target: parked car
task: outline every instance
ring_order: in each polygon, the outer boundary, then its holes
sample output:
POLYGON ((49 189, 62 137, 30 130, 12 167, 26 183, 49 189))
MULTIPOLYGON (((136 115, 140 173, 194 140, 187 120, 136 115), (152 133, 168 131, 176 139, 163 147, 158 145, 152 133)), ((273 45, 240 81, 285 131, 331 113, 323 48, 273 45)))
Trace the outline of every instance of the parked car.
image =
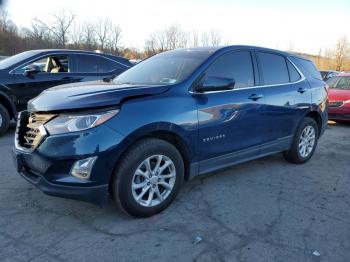
POLYGON ((321 75, 323 80, 326 81, 331 78, 339 74, 340 72, 333 70, 322 70, 324 71, 320 71, 321 75))
POLYGON ((329 92, 329 119, 332 120, 342 122, 350 122, 350 73, 343 73, 334 77, 327 81, 327 83, 330 87, 329 92))
POLYGON ((111 55, 84 51, 62 50, 34 50, 24 52, 10 57, 0 61, 0 135, 4 134, 8 128, 11 119, 16 119, 18 112, 25 109, 28 101, 41 93, 45 89, 58 85, 69 83, 107 79, 117 75, 131 67, 133 65, 126 59, 111 55))
POLYGON ((141 62, 117 77, 111 83, 82 83, 49 89, 30 102, 27 110, 20 114, 15 139, 15 156, 17 169, 24 178, 47 194, 104 204, 109 193, 121 209, 132 215, 140 217, 150 216, 163 210, 174 200, 184 180, 238 163, 283 151, 287 161, 300 164, 309 160, 314 152, 319 138, 327 126, 327 90, 319 72, 311 61, 292 54, 263 48, 244 46, 183 49, 161 53, 141 62))

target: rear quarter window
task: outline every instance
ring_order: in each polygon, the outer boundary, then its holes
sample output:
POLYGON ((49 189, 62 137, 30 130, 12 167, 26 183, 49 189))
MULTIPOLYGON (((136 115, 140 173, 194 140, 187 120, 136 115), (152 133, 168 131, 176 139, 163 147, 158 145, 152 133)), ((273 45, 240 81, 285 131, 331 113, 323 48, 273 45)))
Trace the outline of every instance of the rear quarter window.
POLYGON ((301 77, 299 73, 294 66, 290 61, 286 60, 287 62, 287 64, 289 72, 290 78, 290 82, 295 82, 301 79, 301 77))
POLYGON ((75 72, 80 73, 104 73, 111 72, 117 70, 121 70, 122 66, 118 64, 118 63, 110 59, 106 58, 102 56, 92 55, 80 54, 82 55, 76 55, 76 67, 75 72))
POLYGON ((294 59, 300 64, 303 70, 304 71, 309 75, 314 78, 319 80, 323 80, 323 79, 320 73, 315 65, 312 61, 296 57, 291 57, 294 59))

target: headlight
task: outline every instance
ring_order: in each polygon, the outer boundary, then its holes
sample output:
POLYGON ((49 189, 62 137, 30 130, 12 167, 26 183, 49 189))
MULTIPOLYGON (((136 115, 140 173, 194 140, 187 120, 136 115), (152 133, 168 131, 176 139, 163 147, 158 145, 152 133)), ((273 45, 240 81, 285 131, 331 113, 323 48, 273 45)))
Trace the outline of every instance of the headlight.
POLYGON ((47 123, 46 122, 45 127, 50 134, 59 134, 71 132, 80 131, 95 127, 107 121, 116 115, 120 110, 115 110, 111 111, 104 112, 91 114, 63 114, 56 117, 47 123))

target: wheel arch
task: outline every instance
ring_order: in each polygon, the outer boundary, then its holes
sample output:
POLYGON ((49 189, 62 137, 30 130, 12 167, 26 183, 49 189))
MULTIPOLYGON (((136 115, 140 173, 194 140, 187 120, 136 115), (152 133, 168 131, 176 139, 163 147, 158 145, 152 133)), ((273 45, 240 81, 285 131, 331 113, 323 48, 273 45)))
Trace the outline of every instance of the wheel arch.
POLYGON ((119 146, 117 150, 117 156, 114 162, 114 168, 109 180, 109 186, 113 180, 113 177, 120 161, 126 153, 127 153, 131 146, 145 138, 157 138, 168 142, 174 146, 180 153, 183 159, 184 163, 184 179, 188 181, 191 177, 191 161, 194 153, 190 145, 190 139, 184 137, 184 134, 179 134, 184 131, 178 126, 173 124, 167 123, 159 123, 155 124, 151 124, 147 126, 140 128, 129 135, 122 142, 119 146))
POLYGON ((7 110, 10 116, 10 119, 16 119, 17 115, 17 111, 15 106, 14 104, 8 96, 7 94, 1 91, 0 92, 0 104, 2 104, 7 110))
POLYGON ((319 112, 315 111, 312 111, 308 113, 305 117, 309 117, 313 119, 314 119, 317 124, 318 130, 318 136, 320 136, 320 133, 322 129, 322 118, 319 112))

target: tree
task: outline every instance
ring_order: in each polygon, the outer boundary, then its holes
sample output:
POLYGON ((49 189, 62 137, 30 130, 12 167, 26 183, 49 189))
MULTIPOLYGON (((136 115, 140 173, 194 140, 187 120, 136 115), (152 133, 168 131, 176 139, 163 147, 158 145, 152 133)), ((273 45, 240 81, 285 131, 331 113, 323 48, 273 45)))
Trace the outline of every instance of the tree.
POLYGON ((109 44, 111 51, 117 53, 115 54, 119 54, 119 50, 121 43, 122 32, 121 28, 119 24, 115 24, 113 23, 112 22, 110 31, 111 35, 111 38, 109 44))
POLYGON ((217 46, 221 44, 222 40, 220 32, 216 29, 214 28, 207 32, 204 32, 203 31, 201 40, 202 46, 217 46))
POLYGON ((334 57, 335 69, 338 71, 342 70, 344 65, 345 65, 346 60, 350 57, 350 48, 349 43, 346 37, 341 37, 337 42, 336 47, 334 51, 334 57))
POLYGON ((112 41, 111 40, 110 38, 112 26, 112 21, 107 18, 103 19, 99 19, 97 22, 95 31, 99 46, 100 50, 104 50, 107 45, 108 47, 108 42, 112 41))
POLYGON ((64 10, 62 10, 52 15, 53 19, 52 25, 50 25, 37 18, 34 19, 35 22, 40 24, 53 34, 52 35, 56 38, 57 44, 61 47, 66 47, 68 40, 69 31, 72 24, 76 16, 72 13, 68 13, 64 10))
POLYGON ((83 36, 82 27, 80 23, 74 22, 72 27, 71 34, 71 40, 74 48, 79 49, 80 49, 83 41, 83 36))
POLYGON ((91 50, 92 50, 96 47, 95 30, 93 23, 85 22, 82 31, 82 40, 84 45, 86 49, 91 50))
POLYGON ((145 41, 145 51, 150 55, 168 50, 179 48, 183 48, 188 47, 191 43, 191 34, 181 29, 180 25, 174 24, 167 27, 162 30, 154 31, 156 32, 151 33, 150 37, 145 41))

